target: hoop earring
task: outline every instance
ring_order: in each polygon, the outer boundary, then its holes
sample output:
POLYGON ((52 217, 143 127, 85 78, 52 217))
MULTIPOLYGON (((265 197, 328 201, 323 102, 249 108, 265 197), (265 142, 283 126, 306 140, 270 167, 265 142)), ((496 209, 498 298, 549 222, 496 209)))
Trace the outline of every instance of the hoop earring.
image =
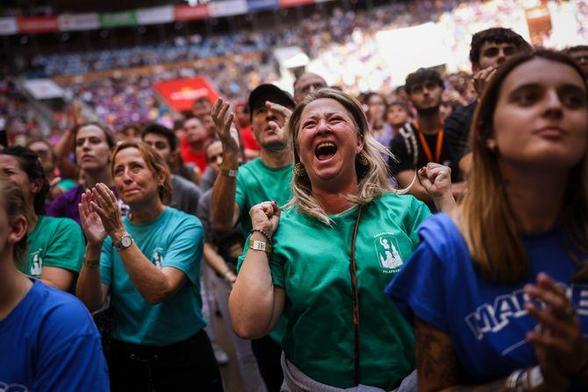
POLYGON ((364 167, 369 165, 369 163, 367 159, 364 155, 358 154, 356 157, 357 162, 360 166, 364 166, 364 167))
POLYGON ((304 165, 299 162, 294 165, 294 174, 295 176, 300 178, 308 176, 305 170, 304 165))

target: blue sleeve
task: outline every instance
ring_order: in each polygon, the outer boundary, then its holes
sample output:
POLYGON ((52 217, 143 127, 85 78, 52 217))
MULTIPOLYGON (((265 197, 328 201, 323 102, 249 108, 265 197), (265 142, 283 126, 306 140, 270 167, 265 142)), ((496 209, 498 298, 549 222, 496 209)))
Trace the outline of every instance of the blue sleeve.
POLYGON ((40 345, 35 380, 33 390, 38 392, 49 391, 96 391, 100 392, 109 390, 109 382, 106 362, 102 350, 100 336, 87 310, 76 300, 72 298, 70 302, 56 307, 43 322, 40 338, 40 345))
POLYGON ((195 285, 199 284, 200 268, 200 263, 202 259, 204 239, 203 228, 198 218, 191 216, 187 216, 176 228, 173 236, 170 240, 170 245, 166 253, 161 267, 172 267, 184 272, 190 281, 195 285))
POLYGON ((446 315, 445 292, 445 280, 446 272, 443 264, 425 240, 418 247, 404 267, 395 277, 386 289, 386 293, 394 300, 399 310, 409 322, 413 323, 413 318, 417 317, 445 332, 449 329, 446 315))
POLYGON ((100 260, 100 277, 102 284, 110 286, 111 284, 112 275, 113 253, 113 247, 111 238, 107 237, 104 242, 102 246, 100 260))

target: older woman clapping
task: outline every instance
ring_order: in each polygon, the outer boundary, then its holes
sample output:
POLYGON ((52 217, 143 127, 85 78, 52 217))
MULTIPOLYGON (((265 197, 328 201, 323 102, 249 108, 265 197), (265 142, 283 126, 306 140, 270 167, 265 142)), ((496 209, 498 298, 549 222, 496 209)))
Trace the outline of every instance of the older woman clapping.
POLYGON ((77 294, 92 311, 101 307, 110 291, 115 323, 111 353, 111 381, 114 390, 186 390, 198 388, 208 391, 222 390, 222 385, 209 340, 203 329, 206 324, 201 312, 199 274, 203 243, 203 229, 197 218, 166 206, 171 194, 169 170, 154 149, 142 143, 124 142, 117 146, 112 157, 112 173, 116 189, 122 199, 130 208, 129 216, 122 218, 115 196, 105 184, 98 184, 83 194, 80 209, 81 222, 88 241, 84 265, 77 285, 77 294))
MULTIPOLYGON (((413 330, 383 293, 385 286, 401 268, 418 243, 416 228, 429 214, 427 207, 413 197, 399 195, 390 189, 385 165, 380 155, 385 150, 369 132, 366 118, 359 104, 345 93, 330 89, 322 89, 306 98, 294 111, 288 124, 295 148, 295 175, 293 181, 293 197, 283 214, 274 202, 265 202, 250 209, 253 226, 248 249, 230 299, 234 327, 241 336, 253 338, 268 333, 282 312, 288 321, 287 331, 282 344, 285 356, 282 366, 290 390, 323 390, 334 391, 359 385, 367 385, 387 390, 397 387, 414 368, 412 350, 414 339, 413 330)), ((435 186, 448 178, 447 168, 432 166, 428 173, 435 186)))

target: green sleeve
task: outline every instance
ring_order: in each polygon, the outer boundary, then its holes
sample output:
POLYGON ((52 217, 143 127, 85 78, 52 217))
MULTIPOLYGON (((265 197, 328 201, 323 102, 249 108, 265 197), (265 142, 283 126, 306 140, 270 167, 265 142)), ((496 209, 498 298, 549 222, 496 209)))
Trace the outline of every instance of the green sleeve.
POLYGON ((411 195, 412 201, 411 210, 413 213, 408 215, 410 218, 410 222, 407 222, 408 233, 415 247, 420 243, 420 239, 418 233, 418 229, 422 222, 432 214, 426 204, 417 199, 411 195))
MULTIPOLYGON (((283 265, 284 267, 283 259, 279 255, 275 253, 275 248, 273 253, 270 257, 269 265, 271 273, 273 285, 279 287, 284 287, 284 280, 283 265)), ((245 243, 242 255, 238 257, 237 268, 237 273, 241 269, 249 248, 250 236, 248 236, 245 243)))
POLYGON ((237 176, 236 182, 235 201, 239 207, 240 211, 240 216, 248 212, 246 204, 246 184, 243 177, 243 170, 239 170, 237 176))
POLYGON ((61 218, 55 228, 52 241, 48 246, 43 262, 43 266, 61 268, 79 273, 85 252, 85 240, 80 226, 74 221, 68 218, 61 218))

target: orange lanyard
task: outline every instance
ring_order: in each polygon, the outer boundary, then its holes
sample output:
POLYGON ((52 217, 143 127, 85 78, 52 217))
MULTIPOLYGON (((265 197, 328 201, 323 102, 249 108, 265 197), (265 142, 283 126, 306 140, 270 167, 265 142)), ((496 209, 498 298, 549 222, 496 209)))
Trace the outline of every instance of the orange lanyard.
POLYGON ((444 138, 444 133, 443 129, 438 130, 437 134, 437 138, 435 152, 435 161, 433 158, 431 150, 429 144, 426 139, 424 135, 420 130, 418 123, 417 122, 416 126, 420 141, 422 146, 428 162, 440 163, 441 155, 443 146, 444 138))

